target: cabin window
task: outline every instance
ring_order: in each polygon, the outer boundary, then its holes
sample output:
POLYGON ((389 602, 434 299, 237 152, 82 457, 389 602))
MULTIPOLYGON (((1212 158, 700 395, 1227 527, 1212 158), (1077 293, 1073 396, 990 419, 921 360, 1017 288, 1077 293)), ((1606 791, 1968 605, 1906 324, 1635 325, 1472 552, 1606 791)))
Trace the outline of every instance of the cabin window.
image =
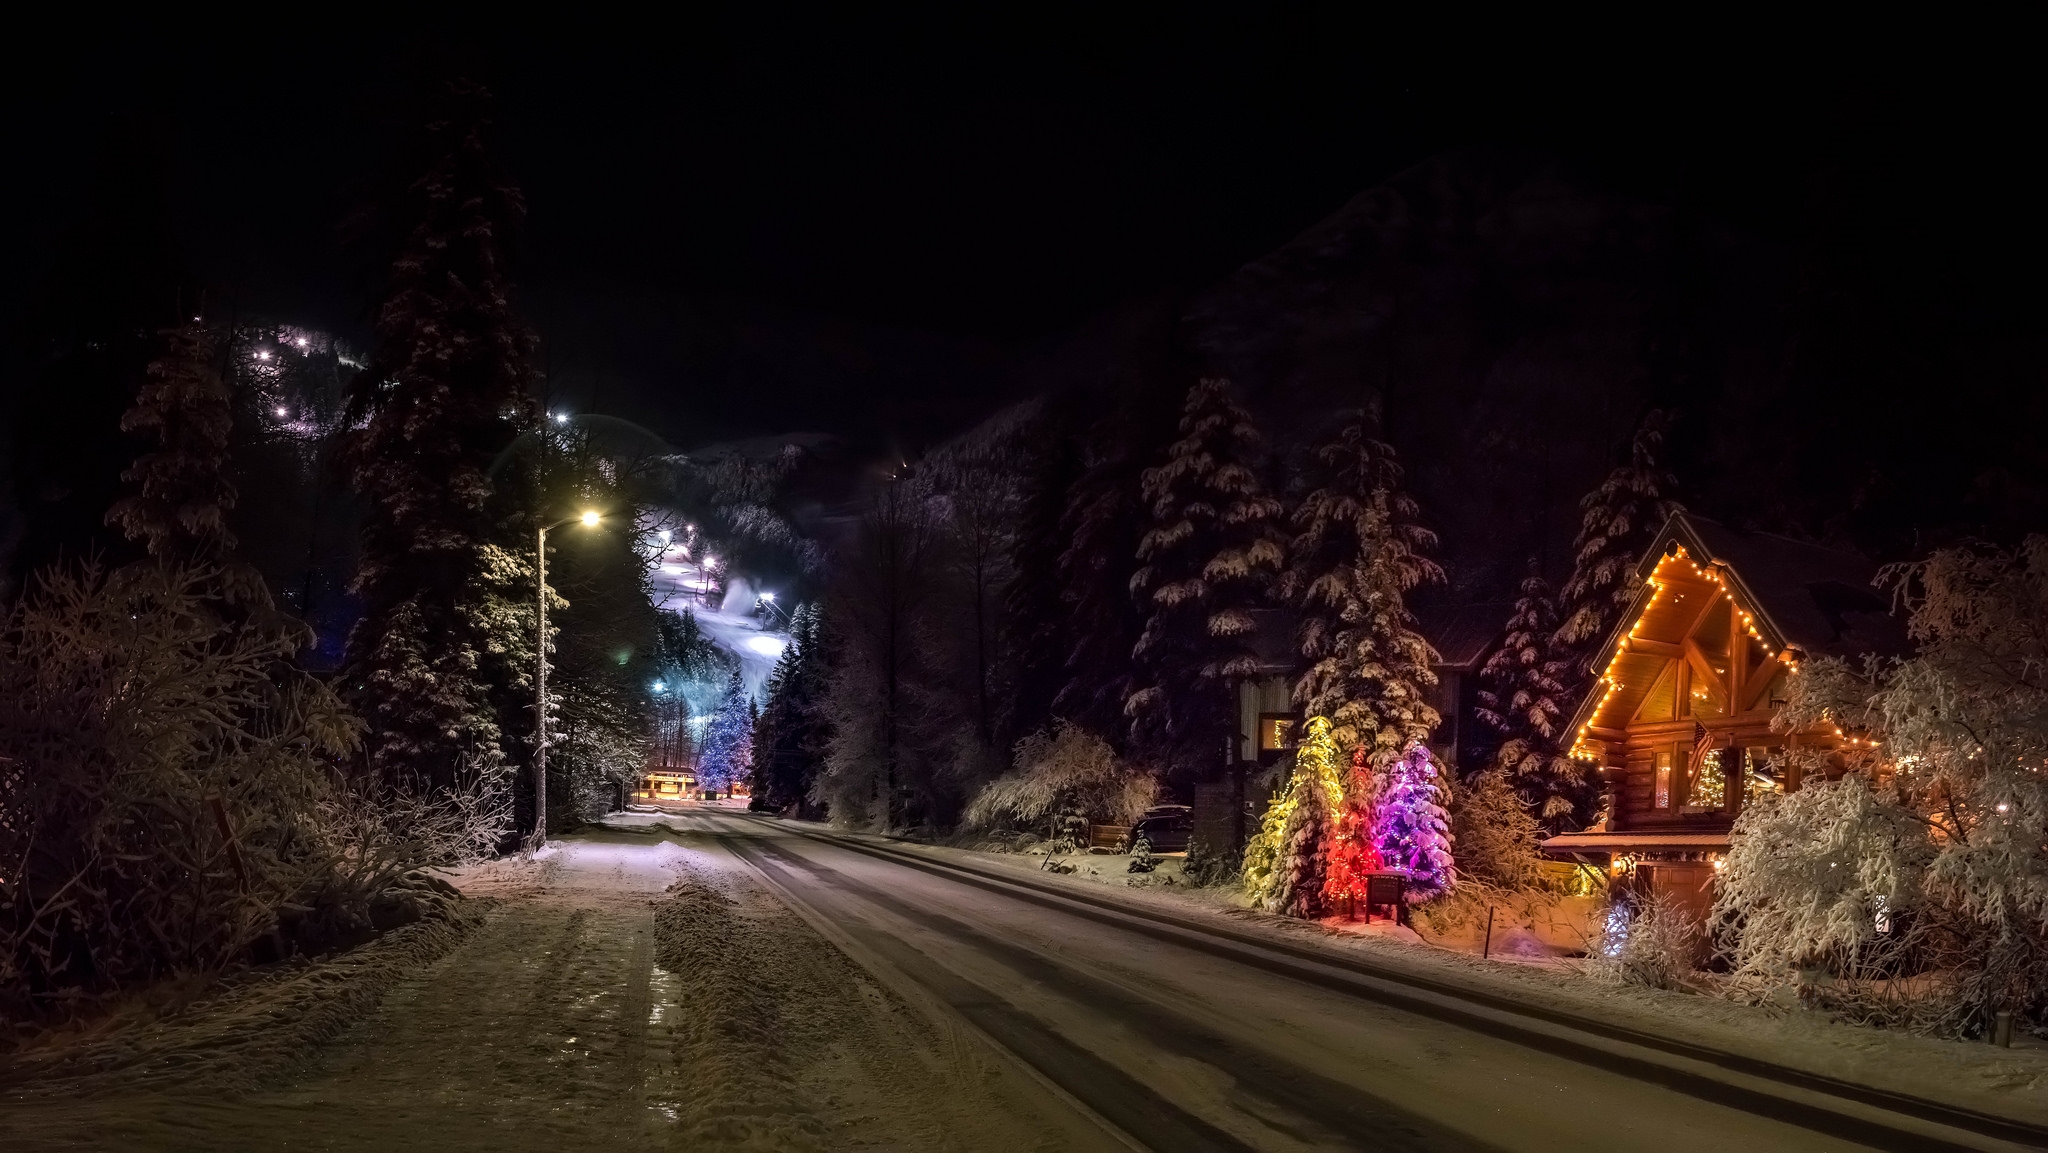
POLYGON ((1673 755, 1671 751, 1665 750, 1656 752, 1654 784, 1654 808, 1664 810, 1671 808, 1671 791, 1673 768, 1673 755))
POLYGON ((1751 746, 1743 749, 1743 798, 1746 803, 1764 794, 1782 791, 1783 770, 1771 763, 1772 759, 1780 753, 1777 749, 1759 746, 1751 746))
POLYGON ((1784 670, 1780 669, 1772 679, 1768 691, 1769 706, 1775 709, 1785 704, 1789 698, 1788 676, 1784 670))
POLYGON ((1260 752, 1275 752, 1293 748, 1295 743, 1295 730, 1296 720, 1292 714, 1280 713, 1262 713, 1259 718, 1258 729, 1258 748, 1260 752))
POLYGON ((1718 811, 1725 807, 1727 799, 1727 777, 1731 750, 1709 749, 1701 757, 1688 788, 1685 807, 1688 811, 1701 812, 1718 811))

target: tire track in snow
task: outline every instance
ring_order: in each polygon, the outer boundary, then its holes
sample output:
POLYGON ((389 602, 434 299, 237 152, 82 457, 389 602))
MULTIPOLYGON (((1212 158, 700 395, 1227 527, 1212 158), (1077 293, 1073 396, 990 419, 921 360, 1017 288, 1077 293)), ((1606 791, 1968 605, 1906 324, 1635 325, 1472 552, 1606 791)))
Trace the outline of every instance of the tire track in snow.
MULTIPOLYGON (((761 868, 783 866, 807 873, 815 882, 857 898, 1002 962, 1011 971, 1088 1012, 1114 1021, 1160 1051, 1186 1054, 1215 1070, 1215 1080, 1232 1086, 1227 1103, 1243 1120, 1267 1130, 1267 1136, 1305 1145, 1343 1146, 1361 1131, 1374 1133, 1376 1147, 1392 1150, 1482 1150, 1490 1147, 1359 1089, 1251 1048, 1030 949, 997 938, 952 917, 916 907, 876 887, 791 854, 763 840, 739 850, 761 868)), ((1157 1115, 1164 1108, 1194 1118, 1120 1070, 1105 1077, 1101 1059, 1061 1037, 1056 1047, 1034 1039, 1054 1031, 1035 1022, 1020 1033, 1034 1064, 1080 1088, 1071 1091, 1123 1128, 1156 1148, 1187 1148, 1187 1138, 1160 1133, 1157 1115)), ((893 963, 911 963, 919 980, 947 990, 947 1000, 987 1014, 989 1010, 976 1002, 999 997, 951 974, 883 933, 869 930, 874 946, 893 963)), ((1245 1147, 1204 1120, 1198 1126, 1238 1147, 1245 1147)))

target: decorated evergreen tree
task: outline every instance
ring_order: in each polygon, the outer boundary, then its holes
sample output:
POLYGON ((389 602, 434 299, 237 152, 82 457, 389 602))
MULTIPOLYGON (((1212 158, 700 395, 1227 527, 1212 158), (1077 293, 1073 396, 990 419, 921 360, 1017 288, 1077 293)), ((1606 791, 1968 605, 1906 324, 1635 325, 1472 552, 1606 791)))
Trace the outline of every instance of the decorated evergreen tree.
POLYGON ((1567 697, 1578 696, 1591 674, 1592 653, 1639 590, 1631 574, 1651 540, 1680 505, 1669 498, 1676 480, 1657 466, 1656 457, 1671 422, 1665 413, 1653 410, 1646 416, 1633 437, 1629 462, 1619 467, 1581 501, 1582 525, 1574 544, 1574 571, 1560 591, 1560 623, 1554 634, 1561 658, 1570 660, 1573 676, 1567 697))
POLYGON ((750 697, 745 688, 738 670, 734 670, 724 697, 708 724, 699 761, 697 776, 700 787, 713 792, 728 792, 734 782, 747 776, 752 765, 754 720, 750 697))
POLYGON ((1339 749, 1367 748, 1370 762, 1382 766, 1426 739, 1441 719, 1424 697, 1437 680, 1430 667, 1436 656, 1404 605, 1404 595, 1423 580, 1442 580, 1442 571, 1424 552, 1435 544, 1435 535, 1418 523, 1418 506, 1399 486, 1403 475, 1392 447, 1370 436, 1374 418, 1367 410, 1354 411, 1339 432, 1314 450, 1318 482, 1295 511, 1291 562, 1277 590, 1300 613, 1299 642, 1306 668, 1295 683, 1294 698, 1307 715, 1328 716, 1339 749))
POLYGON ((1367 875, 1383 867, 1374 837, 1379 778, 1366 759, 1366 749, 1361 746, 1353 750, 1351 767, 1345 777, 1342 798, 1332 824, 1328 854, 1328 866, 1323 892, 1326 907, 1350 909, 1367 898, 1367 875))
POLYGON ((496 168, 485 148, 484 93, 459 84, 448 91, 450 109, 427 127, 433 161, 409 192, 412 217, 377 317, 377 351, 351 384, 346 421, 353 430, 344 451, 355 485, 365 498, 361 560, 355 586, 364 610, 349 639, 344 683, 368 721, 370 763, 386 780, 446 787, 462 766, 496 777, 514 752, 501 714, 531 674, 532 623, 516 606, 532 598, 531 531, 494 493, 491 462, 534 419, 529 397, 531 338, 511 313, 504 234, 523 214, 522 198, 496 168), (483 670, 487 661, 512 682, 494 687, 483 670))
POLYGON ((1568 756, 1563 744, 1564 709, 1572 676, 1570 659, 1557 655, 1554 637, 1557 625, 1555 601, 1531 559, 1531 572, 1523 583, 1501 647, 1490 656, 1480 672, 1477 715, 1504 738, 1492 762, 1551 833, 1582 828, 1597 797, 1583 767, 1568 756))
POLYGON ((1292 774, 1288 810, 1278 832, 1278 848, 1265 903, 1270 910, 1308 920, 1323 916, 1329 871, 1333 816, 1343 805, 1343 791, 1330 722, 1321 716, 1308 720, 1292 774))
POLYGON ((1267 493, 1257 474, 1262 441, 1248 412, 1235 402, 1224 379, 1202 379, 1188 392, 1180 424, 1181 438, 1170 446, 1164 463, 1145 472, 1141 488, 1150 523, 1138 547, 1139 568, 1130 585, 1148 617, 1132 652, 1134 687, 1124 704, 1136 742, 1174 764, 1220 763, 1223 742, 1233 728, 1233 685, 1257 671, 1252 610, 1262 605, 1283 560, 1279 502, 1267 493))
POLYGON ((1443 805, 1443 790, 1437 765, 1426 747, 1414 744, 1385 770, 1385 783, 1377 812, 1374 841, 1384 866, 1409 873, 1411 889, 1424 899, 1449 890, 1456 883, 1449 816, 1443 805))

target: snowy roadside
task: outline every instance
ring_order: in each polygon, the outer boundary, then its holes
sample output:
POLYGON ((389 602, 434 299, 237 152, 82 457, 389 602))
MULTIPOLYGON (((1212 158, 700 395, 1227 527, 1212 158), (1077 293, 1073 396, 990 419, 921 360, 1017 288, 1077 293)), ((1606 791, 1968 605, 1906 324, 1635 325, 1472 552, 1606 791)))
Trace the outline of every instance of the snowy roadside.
MULTIPOLYGON (((1077 871, 1061 875, 1042 868, 1044 858, 947 847, 834 831, 834 835, 1046 884, 1081 889, 1089 895, 1242 931, 1251 930, 1296 945, 1346 952, 1388 970, 1801 1070, 1805 1072, 2033 1123, 2048 1123, 2048 1047, 1996 1048, 1987 1044, 1954 1042, 1835 1022, 1820 1014, 1794 1008, 1744 1005, 1707 996, 1618 985, 1594 978, 1569 960, 1535 964, 1514 957, 1490 960, 1427 944, 1410 931, 1292 920, 1249 909, 1234 889, 1189 888, 1164 866, 1151 883, 1134 887, 1124 857, 1078 855, 1066 859, 1077 871)), ((821 826, 784 822, 792 827, 820 831, 821 826)))
POLYGON ((457 905, 447 917, 400 926, 353 950, 326 958, 275 966, 232 977, 181 1008, 161 1016, 115 1012, 72 1029, 55 1030, 8 1054, 0 1070, 0 1093, 10 1102, 144 1091, 174 1086, 183 1091, 245 1091, 263 1084, 369 1014, 396 984, 460 946, 483 922, 493 903, 486 900, 457 905))

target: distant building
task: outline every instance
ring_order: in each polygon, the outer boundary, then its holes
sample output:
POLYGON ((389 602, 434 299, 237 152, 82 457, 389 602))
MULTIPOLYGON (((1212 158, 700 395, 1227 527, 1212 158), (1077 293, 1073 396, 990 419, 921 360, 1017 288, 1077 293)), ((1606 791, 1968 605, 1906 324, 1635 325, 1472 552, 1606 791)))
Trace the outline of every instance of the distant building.
POLYGON ((1606 788, 1605 820, 1587 831, 1550 837, 1542 847, 1551 856, 1597 864, 1642 890, 1666 893, 1698 913, 1710 901, 1710 880, 1744 804, 1765 791, 1798 789, 1799 779, 1772 761, 1786 747, 1834 749, 1853 738, 1830 727, 1775 734, 1770 723, 1802 661, 1812 656, 1897 655, 1909 648, 1902 623, 1872 581, 1876 566, 1852 554, 1765 534, 1743 533, 1687 512, 1669 520, 1635 569, 1641 588, 1594 658, 1601 673, 1570 721, 1574 756, 1590 763, 1606 788))

